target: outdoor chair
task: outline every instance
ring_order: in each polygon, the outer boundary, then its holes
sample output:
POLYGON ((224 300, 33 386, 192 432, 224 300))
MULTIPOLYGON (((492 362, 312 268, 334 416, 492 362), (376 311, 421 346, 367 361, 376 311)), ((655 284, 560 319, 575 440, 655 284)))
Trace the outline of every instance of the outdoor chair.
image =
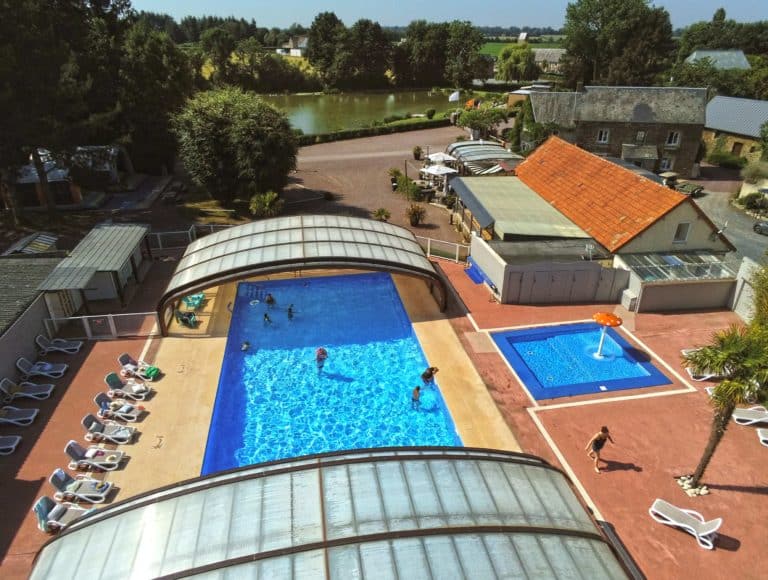
POLYGON ((145 384, 133 378, 129 378, 125 381, 121 380, 117 373, 111 372, 106 375, 104 380, 109 389, 107 393, 109 397, 114 398, 124 397, 136 400, 144 400, 151 392, 151 388, 145 384))
POLYGON ((761 444, 767 447, 768 447, 768 429, 762 428, 758 428, 757 431, 758 438, 761 444))
POLYGON ((8 436, 0 436, 0 455, 9 455, 13 453, 22 439, 22 437, 17 435, 12 435, 8 436))
POLYGON ((102 392, 97 394, 93 399, 99 409, 98 414, 99 418, 106 419, 117 419, 128 422, 134 422, 138 420, 144 412, 144 407, 136 406, 122 399, 111 399, 107 394, 102 392))
POLYGON ((176 319, 178 323, 186 327, 191 328, 197 328, 198 320, 194 312, 183 312, 176 310, 176 319))
POLYGON ((62 363, 50 363, 39 361, 32 363, 23 357, 19 357, 16 362, 16 366, 22 374, 22 379, 25 380, 34 376, 43 376, 55 379, 61 378, 65 373, 69 365, 62 363))
POLYGON ((137 430, 133 427, 120 424, 110 420, 101 421, 92 414, 88 414, 82 419, 81 424, 86 428, 85 440, 91 442, 96 442, 105 441, 116 444, 127 444, 131 442, 137 430))
POLYGON ((49 398, 54 389, 54 384, 38 384, 25 381, 17 384, 7 378, 3 378, 0 382, 0 398, 5 402, 9 402, 18 399, 25 398, 39 400, 43 400, 49 398))
POLYGON ((42 356, 54 352, 61 352, 67 354, 76 354, 81 348, 84 342, 80 341, 71 341, 58 338, 50 339, 43 335, 37 335, 35 341, 40 350, 39 352, 42 356))
POLYGON ((5 424, 20 426, 27 426, 31 424, 39 412, 39 409, 22 409, 10 406, 5 406, 0 409, 0 425, 5 424))
POLYGON ((205 301, 205 293, 199 293, 183 297, 182 300, 186 307, 192 310, 196 310, 202 306, 205 301))
MULTIPOLYGON (((706 370, 700 372, 696 372, 693 367, 684 367, 691 380, 698 382, 712 380, 719 380, 725 378, 725 376, 712 371, 706 370)), ((692 349, 683 349, 680 351, 683 356, 696 352, 698 348, 692 349)))
POLYGON ((706 521, 701 514, 695 511, 679 508, 661 499, 656 499, 649 509, 649 513, 654 520, 663 524, 680 528, 694 536, 701 547, 707 549, 713 549, 718 530, 722 523, 722 518, 706 521))
POLYGON ((57 501, 83 501, 91 503, 103 503, 114 485, 111 482, 101 481, 82 474, 77 474, 74 478, 59 467, 50 476, 49 481, 56 490, 53 498, 57 501))
POLYGON ((83 509, 71 503, 62 503, 58 504, 48 497, 43 495, 34 505, 32 509, 36 516, 39 529, 44 532, 49 533, 55 533, 63 529, 74 521, 94 511, 93 509, 83 509))
POLYGON ((115 451, 101 448, 97 446, 90 446, 87 450, 75 441, 71 439, 67 444, 64 451, 70 459, 68 468, 74 470, 112 471, 118 468, 125 454, 123 451, 115 451))
POLYGON ((745 426, 768 422, 768 409, 762 406, 756 406, 749 408, 738 408, 734 410, 732 416, 734 421, 739 424, 745 426))
POLYGON ((118 358, 118 362, 121 367, 121 374, 125 377, 137 377, 146 381, 152 381, 159 376, 160 372, 159 368, 155 367, 144 361, 135 359, 127 353, 123 353, 118 358))

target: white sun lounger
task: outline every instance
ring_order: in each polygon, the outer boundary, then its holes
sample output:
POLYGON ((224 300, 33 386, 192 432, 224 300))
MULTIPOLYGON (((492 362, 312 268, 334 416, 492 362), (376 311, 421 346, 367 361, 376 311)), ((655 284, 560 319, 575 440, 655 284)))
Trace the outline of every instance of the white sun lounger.
POLYGON ((667 525, 680 528, 694 536, 701 547, 707 549, 713 549, 718 530, 722 523, 722 518, 705 521, 702 515, 695 511, 679 508, 661 499, 656 499, 649 509, 649 513, 655 521, 667 525))
POLYGON ((83 509, 71 503, 62 503, 58 504, 48 497, 43 495, 34 505, 32 510, 37 517, 38 526, 41 531, 48 533, 53 533, 58 532, 77 519, 91 513, 94 509, 83 509))
POLYGON ((81 348, 84 342, 80 341, 71 341, 58 338, 50 339, 43 335, 37 335, 35 341, 40 350, 38 351, 42 356, 54 352, 61 352, 67 354, 76 354, 81 348))
POLYGON ((131 442, 136 431, 135 427, 124 425, 108 420, 102 422, 92 414, 87 414, 80 423, 87 429, 84 437, 86 441, 93 442, 107 441, 116 444, 127 444, 131 442))
POLYGON ((39 400, 43 400, 49 398, 55 387, 53 384, 38 384, 25 381, 17 384, 7 378, 3 378, 0 382, 0 398, 5 402, 9 402, 16 399, 25 398, 39 400))
MULTIPOLYGON (((713 372, 705 371, 698 373, 691 367, 684 367, 691 380, 699 382, 710 380, 718 380, 724 378, 723 376, 713 372)), ((694 348, 692 349, 683 349, 680 351, 683 356, 686 356, 699 350, 699 348, 694 348)))
POLYGON ((755 406, 750 408, 738 408, 733 411, 732 417, 735 422, 741 425, 752 425, 765 422, 768 422, 768 409, 762 406, 755 406))
POLYGON ((130 399, 143 401, 151 392, 151 388, 144 383, 131 378, 124 381, 114 371, 105 376, 104 382, 109 387, 108 396, 112 398, 118 398, 125 397, 130 399))
POLYGON ((98 414, 99 418, 106 419, 117 419, 129 422, 134 422, 138 420, 144 412, 144 409, 136 406, 122 399, 112 399, 104 392, 98 394, 94 397, 94 401, 99 409, 98 414))
POLYGON ((759 428, 758 430, 757 428, 757 433, 760 443, 765 446, 768 447, 768 429, 763 428, 759 428))
POLYGON ((16 366, 22 374, 24 380, 34 376, 44 376, 55 379, 61 378, 65 373, 69 365, 62 363, 50 363, 39 361, 32 363, 23 357, 19 357, 16 362, 16 366))
POLYGON ((110 482, 101 481, 82 474, 73 477, 60 468, 58 468, 50 476, 49 481, 56 490, 53 498, 57 501, 83 501, 91 503, 103 503, 114 485, 110 482))
POLYGON ((16 449, 18 445, 21 441, 23 437, 16 435, 12 435, 8 436, 0 436, 0 455, 4 456, 12 454, 16 449))
POLYGON ((118 468, 121 461, 126 453, 119 451, 115 451, 101 448, 97 446, 91 446, 87 449, 80 445, 75 440, 70 440, 65 447, 65 452, 71 460, 68 467, 73 470, 77 469, 101 471, 112 471, 118 468))
POLYGON ((137 360, 127 353, 123 353, 118 358, 118 363, 120 364, 123 376, 136 377, 142 380, 152 382, 157 376, 151 373, 157 371, 154 366, 147 362, 142 360, 137 360))
POLYGON ((22 409, 10 406, 5 406, 0 409, 0 424, 10 424, 18 426, 27 426, 31 424, 39 412, 39 409, 22 409))

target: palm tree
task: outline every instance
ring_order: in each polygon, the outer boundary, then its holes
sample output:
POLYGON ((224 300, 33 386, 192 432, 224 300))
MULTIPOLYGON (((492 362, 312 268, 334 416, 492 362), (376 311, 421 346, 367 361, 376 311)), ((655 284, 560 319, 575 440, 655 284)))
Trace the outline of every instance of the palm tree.
POLYGON ((726 377, 714 390, 710 401, 714 411, 709 439, 702 456, 690 482, 693 488, 697 487, 721 440, 724 435, 734 410, 737 405, 753 401, 757 398, 765 395, 764 389, 768 383, 768 327, 753 323, 748 326, 734 326, 715 333, 710 344, 690 352, 683 357, 684 363, 698 373, 711 373, 726 377))
POLYGON ((279 195, 273 191, 268 191, 265 193, 257 193, 250 198, 249 209, 253 216, 259 218, 268 218, 275 217, 280 214, 284 206, 284 200, 280 199, 279 195))

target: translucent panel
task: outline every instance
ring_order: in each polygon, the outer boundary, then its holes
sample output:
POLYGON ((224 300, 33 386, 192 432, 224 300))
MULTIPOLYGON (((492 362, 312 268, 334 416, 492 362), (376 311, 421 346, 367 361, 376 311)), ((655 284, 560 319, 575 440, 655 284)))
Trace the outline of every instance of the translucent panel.
POLYGON ((255 558, 249 563, 204 574, 211 578, 325 578, 324 550, 302 551, 325 541, 343 540, 351 543, 327 549, 329 570, 333 578, 432 578, 553 577, 619 578, 625 575, 610 549, 602 540, 567 536, 567 530, 597 530, 561 474, 531 459, 510 460, 510 454, 461 450, 418 449, 394 451, 386 449, 257 466, 192 482, 121 504, 119 513, 106 506, 42 549, 31 577, 138 578, 180 573, 237 558, 255 558), (560 527, 566 534, 496 533, 487 534, 451 533, 458 526, 527 524, 560 527), (428 529, 438 534, 404 538, 397 537, 397 532, 417 532, 428 529), (360 542, 360 536, 380 533, 393 535, 375 542, 360 542), (261 554, 279 550, 286 555, 261 560, 261 554))

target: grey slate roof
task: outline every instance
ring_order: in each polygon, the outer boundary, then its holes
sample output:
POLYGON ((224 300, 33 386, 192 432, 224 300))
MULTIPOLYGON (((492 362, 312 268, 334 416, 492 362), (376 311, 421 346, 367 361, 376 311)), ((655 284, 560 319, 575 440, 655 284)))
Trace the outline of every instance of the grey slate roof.
POLYGON ((40 286, 41 290, 83 289, 87 287, 90 280, 97 271, 118 271, 128 259, 136 247, 149 231, 149 226, 144 224, 102 224, 93 228, 71 253, 51 274, 40 286))
POLYGON ((61 257, 52 258, 31 257, 24 254, 0 258, 0 336, 4 333, 29 306, 39 294, 38 287, 62 260, 61 257))
POLYGON ((532 93, 530 97, 536 121, 540 123, 553 122, 563 127, 573 127, 578 122, 689 124, 694 125, 703 125, 705 120, 706 88, 654 87, 608 87, 588 86, 581 92, 555 93, 532 93))
POLYGON ((688 64, 693 64, 704 59, 709 59, 715 68, 723 70, 734 69, 749 70, 751 66, 742 50, 696 50, 683 61, 688 64))
POLYGON ((706 110, 706 119, 705 128, 755 138, 760 138, 760 126, 768 120, 768 101, 720 96, 716 96, 708 104, 706 110))
POLYGON ((544 62, 551 64, 557 64, 566 53, 566 49, 552 48, 534 48, 533 50, 535 62, 539 63, 544 62))

